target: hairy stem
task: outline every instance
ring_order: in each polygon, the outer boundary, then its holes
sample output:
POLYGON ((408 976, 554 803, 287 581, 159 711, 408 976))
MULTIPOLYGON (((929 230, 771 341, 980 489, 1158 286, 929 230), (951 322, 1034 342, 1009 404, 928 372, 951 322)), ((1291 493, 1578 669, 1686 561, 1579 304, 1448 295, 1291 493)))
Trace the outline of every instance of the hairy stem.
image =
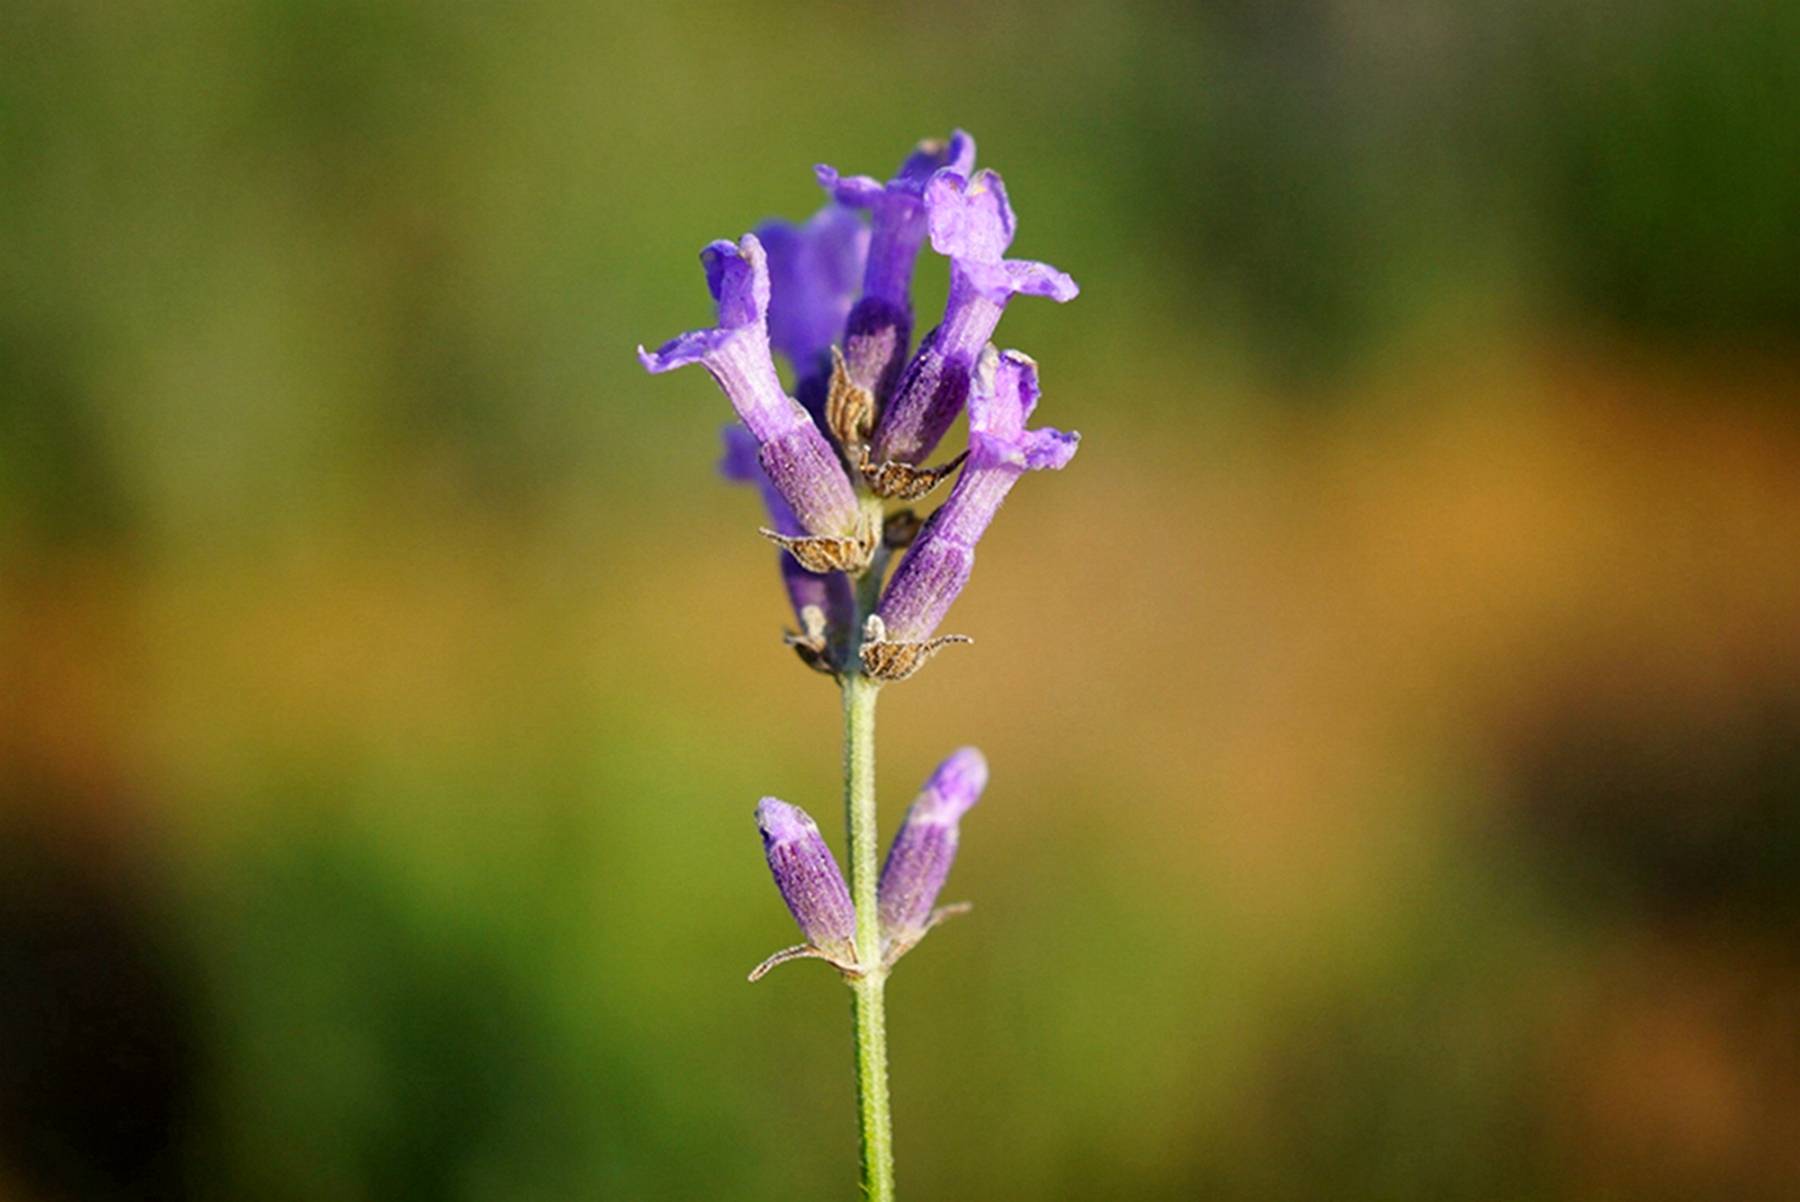
POLYGON ((843 677, 845 797, 849 842, 850 887, 857 914, 856 950, 865 974, 853 982, 853 1025, 860 1136, 862 1190, 869 1202, 891 1202, 895 1195, 884 1005, 885 972, 881 967, 878 903, 878 834, 875 785, 875 707, 879 683, 853 671, 843 677))

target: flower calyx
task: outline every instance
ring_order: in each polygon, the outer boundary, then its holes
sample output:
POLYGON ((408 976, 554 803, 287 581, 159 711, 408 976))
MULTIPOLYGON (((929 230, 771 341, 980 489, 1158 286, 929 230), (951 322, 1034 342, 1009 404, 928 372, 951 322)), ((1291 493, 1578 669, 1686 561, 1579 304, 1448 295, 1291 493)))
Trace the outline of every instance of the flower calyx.
POLYGON ((777 951, 758 964, 748 975, 748 981, 752 983, 759 981, 777 966, 799 959, 820 959, 833 966, 847 980, 855 980, 867 975, 866 970, 856 963, 844 960, 811 944, 801 944, 777 951))
POLYGON ((897 961, 920 942, 935 927, 950 919, 970 912, 973 908, 973 902, 958 902, 935 908, 922 928, 908 937, 883 937, 882 966, 884 970, 891 969, 897 961))
POLYGON ((825 404, 826 423, 831 433, 853 462, 866 456, 865 447, 873 431, 877 415, 877 405, 872 391, 854 382, 842 351, 834 345, 831 349, 833 366, 825 404))
POLYGON ((803 568, 816 573, 844 572, 853 576, 860 575, 869 567, 880 540, 880 533, 870 521, 861 520, 856 535, 786 535, 767 527, 758 527, 762 536, 788 552, 803 568))
POLYGON ((823 610, 815 605, 807 605, 800 613, 800 631, 784 631, 783 642, 793 648, 800 660, 810 668, 821 673, 834 676, 839 675, 839 667, 833 655, 828 633, 828 624, 823 610))
POLYGON ((894 683, 911 677, 943 648, 955 644, 970 644, 974 640, 968 636, 957 634, 939 636, 923 642, 896 642, 887 640, 885 625, 879 615, 870 615, 865 626, 863 641, 859 651, 859 657, 863 673, 883 683, 894 683))
POLYGON ((966 451, 941 466, 926 468, 900 461, 886 460, 876 465, 865 448, 857 460, 856 465, 864 480, 873 493, 885 499, 912 501, 925 497, 957 469, 968 456, 966 451))

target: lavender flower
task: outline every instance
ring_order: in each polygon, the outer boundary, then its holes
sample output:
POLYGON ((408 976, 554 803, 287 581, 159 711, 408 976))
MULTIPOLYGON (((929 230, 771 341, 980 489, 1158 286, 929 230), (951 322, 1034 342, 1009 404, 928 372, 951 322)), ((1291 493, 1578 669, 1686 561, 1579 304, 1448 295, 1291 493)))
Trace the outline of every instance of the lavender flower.
POLYGON ((856 962, 856 916, 846 883, 814 820, 802 810, 774 797, 762 798, 756 813, 770 870, 783 898, 810 947, 848 966, 856 962))
MULTIPOLYGON (((786 551, 779 551, 779 570, 804 638, 814 622, 807 610, 814 609, 827 627, 841 629, 853 619, 853 597, 849 578, 840 572, 821 573, 808 570, 786 551)), ((755 439, 742 427, 734 424, 723 428, 724 452, 717 467, 723 477, 736 482, 758 485, 772 529, 781 535, 797 538, 806 534, 792 510, 758 462, 755 439)), ((812 647, 807 649, 823 653, 824 646, 812 647)))
POLYGON ((997 355, 991 346, 982 354, 969 404, 970 448, 968 459, 949 498, 928 521, 887 586, 878 609, 886 641, 918 644, 931 636, 970 576, 976 545, 1019 477, 1027 470, 1060 469, 1074 456, 1080 435, 1047 428, 1026 431, 1025 421, 1035 407, 1040 395, 1036 362, 1016 350, 997 355))
POLYGON ((995 331, 1007 301, 1016 294, 1042 295, 1064 303, 1078 294, 1078 287, 1070 276, 1044 263, 1003 258, 1015 234, 1016 221, 1000 175, 987 169, 968 179, 961 173, 945 169, 933 176, 924 193, 933 249, 952 258, 950 289, 943 322, 927 336, 907 366, 892 404, 883 410, 873 444, 874 459, 917 464, 934 449, 965 404, 972 367, 995 331))
POLYGON ((842 332, 861 279, 870 242, 869 230, 851 209, 832 202, 802 225, 779 220, 765 223, 755 231, 767 254, 771 288, 768 310, 769 339, 775 351, 787 358, 794 372, 794 395, 818 423, 824 423, 824 403, 832 366, 829 350, 842 332))
POLYGON ((699 362, 723 389, 742 423, 726 429, 723 474, 760 487, 770 526, 762 532, 787 550, 781 572, 801 628, 787 640, 808 664, 831 674, 842 690, 848 882, 810 816, 777 798, 763 797, 756 813, 771 874, 805 939, 758 964, 750 980, 789 960, 817 957, 833 965, 851 987, 863 1197, 894 1202, 884 989, 891 968, 936 922, 967 907, 936 905, 956 853, 961 817, 978 801, 987 781, 987 763, 975 748, 961 748, 938 766, 908 812, 880 868, 874 763, 876 698, 884 684, 905 678, 944 644, 967 639, 934 633, 971 574, 976 544, 1021 474, 1068 463, 1079 436, 1025 426, 1039 396, 1036 364, 1021 352, 998 352, 988 343, 1010 297, 1021 292, 1067 300, 1077 293, 1070 277, 1044 264, 1004 258, 1017 224, 999 175, 973 171, 974 143, 960 130, 946 143, 922 143, 887 184, 818 167, 817 175, 835 201, 803 224, 768 223, 737 243, 715 242, 701 254, 719 321, 638 356, 652 373, 699 362), (951 289, 943 320, 904 365, 913 319, 909 293, 918 251, 926 238, 951 260, 951 289), (921 465, 967 403, 970 449, 943 465, 921 465), (961 467, 949 497, 923 526, 911 509, 883 506, 920 498, 961 467), (778 350, 794 368, 794 396, 784 392, 772 358, 778 350), (882 588, 891 553, 909 547, 897 570, 882 588), (869 210, 868 229, 852 209, 869 210))
POLYGON ((829 165, 816 167, 818 181, 840 204, 869 210, 873 230, 864 277, 862 296, 850 312, 844 335, 846 365, 851 382, 869 391, 878 403, 889 396, 910 344, 913 318, 910 291, 917 254, 928 232, 924 198, 928 182, 936 172, 946 167, 966 176, 973 168, 976 146, 967 133, 956 129, 947 143, 933 140, 920 143, 888 183, 882 184, 868 176, 843 177, 829 165))
POLYGON ((984 756, 972 746, 957 750, 938 766, 909 810, 891 846, 879 880, 879 910, 884 961, 891 962, 921 939, 941 913, 933 910, 957 850, 960 818, 977 802, 988 780, 988 768, 984 756))
POLYGON ((771 290, 765 252, 757 237, 748 234, 737 244, 718 240, 701 252, 709 287, 717 303, 719 326, 682 334, 651 353, 638 347, 639 359, 654 374, 696 362, 704 366, 725 393, 743 423, 758 444, 757 460, 808 536, 820 536, 853 545, 866 543, 855 493, 839 459, 806 411, 782 390, 771 356, 767 319, 771 290))

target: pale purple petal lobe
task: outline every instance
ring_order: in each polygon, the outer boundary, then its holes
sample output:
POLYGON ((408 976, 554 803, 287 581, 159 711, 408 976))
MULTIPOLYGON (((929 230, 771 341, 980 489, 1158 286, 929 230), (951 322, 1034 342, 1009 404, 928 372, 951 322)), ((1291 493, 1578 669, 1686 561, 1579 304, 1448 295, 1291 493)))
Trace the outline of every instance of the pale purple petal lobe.
POLYGON ((993 263, 999 262, 1015 236, 1016 217, 1008 200, 1002 177, 990 170, 982 170, 972 180, 952 171, 941 171, 932 177, 926 191, 930 236, 934 250, 947 257, 993 263))

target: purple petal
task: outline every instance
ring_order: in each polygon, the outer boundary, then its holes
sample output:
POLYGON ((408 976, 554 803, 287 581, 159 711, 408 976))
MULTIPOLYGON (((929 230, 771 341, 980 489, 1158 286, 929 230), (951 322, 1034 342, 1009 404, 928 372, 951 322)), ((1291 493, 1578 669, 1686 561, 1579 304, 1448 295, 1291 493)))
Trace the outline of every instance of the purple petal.
POLYGON ((920 197, 933 175, 941 170, 949 170, 966 177, 973 168, 977 148, 973 137, 957 128, 947 142, 930 139, 920 142, 902 163, 895 175, 884 184, 867 175, 845 176, 828 164, 815 165, 815 177, 822 188, 841 204, 859 208, 874 208, 888 195, 920 197))
POLYGON ((724 327, 746 326, 762 320, 766 315, 770 300, 770 283, 766 256, 763 246, 754 234, 746 234, 738 244, 725 240, 715 241, 703 250, 701 256, 710 291, 716 302, 719 324, 724 327))
POLYGON ((954 258, 998 263, 1013 240, 1017 224, 1000 175, 990 170, 981 171, 971 180, 947 169, 934 174, 924 192, 932 245, 938 253, 954 258))
POLYGON ((1075 455, 1081 437, 1079 432, 1066 432, 1046 427, 1028 432, 1023 438, 1022 449, 1026 466, 1030 470, 1059 470, 1067 465, 1075 455))
POLYGON ((996 304, 1004 305, 1011 296, 1021 294, 1047 297, 1059 303, 1067 302, 1079 294, 1079 288, 1072 277, 1048 264, 1029 260, 1008 259, 992 262, 958 259, 953 261, 953 271, 956 276, 955 287, 972 290, 996 304))
POLYGON ((886 189, 884 184, 867 175, 842 177, 835 168, 823 163, 815 166, 815 176, 821 187, 840 204, 856 208, 870 208, 880 200, 886 189))
POLYGON ((736 328, 715 328, 686 332, 665 343, 654 352, 648 351, 640 344, 636 351, 641 364, 649 372, 657 374, 695 363, 704 363, 709 356, 717 355, 740 331, 736 328))
POLYGON ((1020 352, 1010 350, 1002 354, 990 345, 983 352, 976 365, 968 407, 971 430, 1008 442, 1015 441, 1023 435, 1025 419, 1035 407, 1041 395, 1036 361, 1020 352))
POLYGON ((816 370, 817 362, 839 338, 852 304, 860 287, 869 240, 869 230, 854 212, 834 203, 823 208, 804 224, 770 221, 757 229, 767 255, 771 290, 767 316, 773 349, 786 356, 798 376, 816 370))
POLYGON ((971 172, 975 160, 976 150, 974 139, 963 130, 954 130, 948 143, 934 139, 922 141, 902 164, 891 183, 893 187, 909 189, 914 195, 922 195, 931 178, 940 170, 950 170, 966 177, 971 172))
POLYGON ((980 467, 1008 465, 1019 469, 1062 468, 1072 458, 1080 436, 1047 428, 1026 432, 1025 421, 1036 407, 1041 395, 1036 361, 1016 350, 997 354, 990 345, 978 363, 968 407, 971 436, 971 464, 980 467))
MULTIPOLYGON (((910 335, 910 287, 917 254, 927 233, 925 191, 937 172, 948 167, 966 174, 974 162, 974 141, 960 129, 947 141, 922 141, 885 185, 867 176, 843 177, 832 167, 821 165, 815 169, 820 184, 841 204, 869 210, 872 226, 862 299, 877 300, 906 313, 905 327, 910 335)), ((875 388, 875 379, 856 379, 861 386, 875 388)), ((893 376, 886 363, 876 375, 893 376)))
POLYGON ((795 420, 769 357, 765 320, 770 290, 765 251, 756 237, 747 233, 739 244, 724 239, 709 244, 700 255, 716 308, 718 326, 683 333, 651 353, 639 346, 639 360, 648 371, 658 373, 694 363, 702 364, 718 381, 746 424, 762 438, 786 428, 795 420))

